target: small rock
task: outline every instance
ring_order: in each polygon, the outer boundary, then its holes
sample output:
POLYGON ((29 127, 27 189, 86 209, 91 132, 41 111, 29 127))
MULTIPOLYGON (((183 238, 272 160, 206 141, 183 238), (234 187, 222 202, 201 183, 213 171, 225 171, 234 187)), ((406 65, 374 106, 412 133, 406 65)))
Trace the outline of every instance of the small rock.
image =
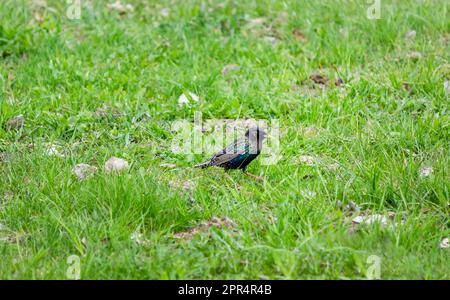
POLYGON ((364 217, 362 216, 359 216, 355 217, 352 221, 352 223, 357 224, 362 224, 360 223, 364 222, 364 217))
POLYGON ((9 120, 6 124, 6 128, 8 131, 13 130, 17 130, 21 129, 24 125, 25 121, 25 119, 23 115, 19 115, 9 120))
POLYGON ((419 171, 419 176, 422 177, 427 177, 431 175, 433 171, 433 168, 430 166, 424 166, 426 167, 422 167, 419 171))
POLYGON ((89 164, 78 164, 73 168, 73 172, 75 175, 80 181, 85 179, 89 176, 95 173, 97 169, 96 167, 88 165, 89 164))
POLYGON ((297 158, 297 162, 305 165, 310 166, 314 165, 317 160, 315 157, 306 155, 302 155, 304 156, 300 156, 297 158))
POLYGON ((379 214, 375 214, 373 215, 363 216, 359 216, 355 217, 352 221, 352 223, 357 224, 364 224, 368 225, 376 223, 379 223, 384 226, 387 225, 387 218, 384 216, 379 214))
POLYGON ((114 171, 117 172, 118 172, 129 169, 129 165, 127 161, 123 159, 115 157, 111 157, 105 164, 105 169, 106 173, 110 173, 114 171))
POLYGON ((445 249, 450 247, 450 243, 449 238, 444 238, 440 243, 440 247, 441 249, 445 249))
POLYGON ((64 154, 62 154, 62 150, 60 145, 58 143, 54 143, 50 144, 50 143, 45 146, 45 150, 44 151, 45 155, 50 156, 64 157, 64 154))
POLYGON ((61 153, 61 146, 57 144, 50 144, 46 146, 45 153, 47 156, 51 156, 64 157, 64 154, 61 153))
POLYGON ((232 71, 237 70, 241 69, 240 68, 240 66, 236 64, 230 64, 225 66, 224 66, 222 70, 222 75, 225 75, 232 71))
POLYGON ((170 9, 168 8, 164 8, 160 10, 160 15, 164 17, 169 17, 170 13, 170 9))
POLYGON ((366 220, 363 222, 366 224, 373 224, 379 222, 377 223, 381 223, 381 225, 387 225, 387 218, 385 216, 377 214, 373 215, 371 215, 367 216, 366 220))
POLYGON ((409 31, 405 34, 405 38, 408 39, 415 39, 417 33, 415 32, 417 31, 412 30, 410 31, 409 31))

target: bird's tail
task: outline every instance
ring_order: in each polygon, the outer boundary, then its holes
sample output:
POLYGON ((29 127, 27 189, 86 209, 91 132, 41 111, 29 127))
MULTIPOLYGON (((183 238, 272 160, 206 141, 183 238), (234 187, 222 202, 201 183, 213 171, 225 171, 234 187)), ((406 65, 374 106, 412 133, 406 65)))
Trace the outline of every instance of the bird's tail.
POLYGON ((203 169, 208 167, 210 163, 210 161, 206 161, 206 162, 201 163, 194 166, 194 168, 201 168, 203 169))

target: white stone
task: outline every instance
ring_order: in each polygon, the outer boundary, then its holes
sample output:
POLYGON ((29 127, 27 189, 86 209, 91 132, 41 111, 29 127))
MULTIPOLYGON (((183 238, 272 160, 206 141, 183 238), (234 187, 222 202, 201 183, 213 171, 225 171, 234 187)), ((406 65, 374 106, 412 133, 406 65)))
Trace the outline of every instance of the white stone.
POLYGON ((160 10, 160 15, 164 17, 168 17, 170 15, 170 11, 169 8, 164 8, 160 10))
POLYGON ((105 164, 105 171, 108 173, 115 171, 117 172, 121 171, 126 170, 129 168, 129 165, 127 161, 123 159, 115 157, 111 157, 105 164))
POLYGON ((409 31, 405 34, 405 38, 408 39, 413 39, 415 38, 417 33, 415 32, 417 31, 412 30, 410 31, 409 31))
POLYGON ((379 223, 382 225, 387 225, 387 219, 385 216, 378 214, 373 214, 375 215, 362 216, 358 216, 353 219, 352 222, 356 224, 365 224, 370 225, 375 223, 379 223))
POLYGON ((422 167, 419 171, 419 175, 422 177, 427 177, 431 175, 433 171, 433 168, 430 166, 424 166, 426 167, 422 167))
POLYGON ((316 158, 312 156, 304 155, 303 156, 299 156, 297 160, 298 162, 299 163, 304 164, 308 166, 312 166, 316 162, 316 158))
POLYGON ((57 144, 50 144, 46 146, 45 153, 47 156, 51 156, 64 157, 64 154, 61 153, 61 146, 57 144))
POLYGON ((87 165, 89 164, 85 164, 81 163, 83 164, 78 164, 73 168, 73 172, 75 175, 79 180, 83 180, 87 178, 89 176, 96 172, 97 168, 93 166, 87 165))

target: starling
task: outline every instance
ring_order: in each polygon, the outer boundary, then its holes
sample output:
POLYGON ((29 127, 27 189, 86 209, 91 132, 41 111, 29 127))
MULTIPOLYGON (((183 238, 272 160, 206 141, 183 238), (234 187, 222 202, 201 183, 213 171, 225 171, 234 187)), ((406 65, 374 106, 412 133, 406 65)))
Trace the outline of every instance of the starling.
POLYGON ((266 132, 258 127, 253 127, 246 132, 244 137, 235 141, 235 142, 216 154, 209 160, 195 166, 195 168, 206 168, 212 166, 219 166, 225 168, 226 170, 233 169, 241 169, 246 175, 254 177, 258 179, 263 179, 260 177, 246 172, 245 170, 249 163, 255 159, 260 154, 262 147, 262 142, 267 136, 266 132))

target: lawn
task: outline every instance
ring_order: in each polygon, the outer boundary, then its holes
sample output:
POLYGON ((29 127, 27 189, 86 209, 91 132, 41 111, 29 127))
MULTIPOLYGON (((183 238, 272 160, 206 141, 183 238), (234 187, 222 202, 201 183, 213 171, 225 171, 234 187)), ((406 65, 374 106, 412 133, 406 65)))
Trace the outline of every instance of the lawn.
POLYGON ((76 4, 53 0, 1 0, 0 11, 0 279, 367 279, 450 279, 450 226, 450 129, 450 2, 443 0, 381 0, 379 14, 372 15, 371 4, 364 1, 268 1, 127 0, 111 5, 115 1, 83 1, 78 15, 76 4), (261 156, 249 165, 248 171, 265 178, 260 182, 239 172, 213 168, 201 170, 190 168, 213 154, 209 152, 186 154, 175 152, 172 145, 177 134, 172 125, 179 120, 191 125, 197 112, 201 112, 203 120, 276 120, 279 124, 279 161, 267 165, 261 156), (125 159, 129 168, 108 173, 104 164, 112 157, 125 159), (89 164, 92 174, 80 181, 73 169, 77 164, 89 164), (182 94, 187 95, 187 103, 180 102, 182 94))

